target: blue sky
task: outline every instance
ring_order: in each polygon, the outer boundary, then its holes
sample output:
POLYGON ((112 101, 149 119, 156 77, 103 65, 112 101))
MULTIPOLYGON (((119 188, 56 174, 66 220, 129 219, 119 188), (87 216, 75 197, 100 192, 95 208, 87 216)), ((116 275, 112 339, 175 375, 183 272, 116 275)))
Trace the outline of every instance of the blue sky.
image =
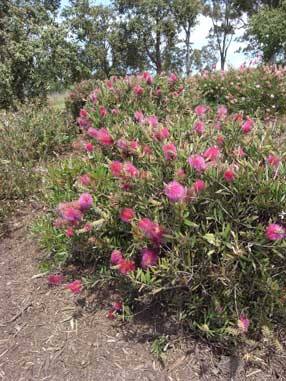
MULTIPOLYGON (((203 16, 200 16, 197 25, 193 31, 192 36, 193 48, 200 48, 206 44, 206 38, 210 28, 211 28, 211 20, 203 16)), ((230 46, 227 58, 227 64, 236 67, 238 67, 248 59, 243 53, 237 53, 238 48, 241 47, 241 44, 236 42, 232 42, 231 46, 230 46)), ((96 0, 95 3, 97 4, 108 5, 110 2, 110 0, 96 0)), ((68 5, 69 1, 67 0, 62 0, 62 7, 68 5)), ((243 32, 241 31, 236 37, 240 36, 243 32)))

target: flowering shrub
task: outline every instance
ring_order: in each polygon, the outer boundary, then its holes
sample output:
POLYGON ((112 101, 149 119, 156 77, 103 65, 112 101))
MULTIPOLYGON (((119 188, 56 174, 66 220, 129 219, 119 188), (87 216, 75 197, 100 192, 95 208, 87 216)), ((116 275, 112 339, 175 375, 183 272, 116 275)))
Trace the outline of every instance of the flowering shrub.
POLYGON ((254 115, 257 113, 261 116, 265 117, 276 114, 284 114, 286 105, 286 69, 275 66, 263 66, 256 68, 247 67, 243 65, 237 70, 231 70, 224 72, 215 71, 210 73, 206 72, 197 77, 199 89, 207 104, 211 105, 222 104, 227 104, 230 111, 235 112, 243 110, 246 115, 254 115))
POLYGON ((136 77, 113 78, 94 89, 78 119, 84 137, 83 150, 86 158, 76 164, 64 165, 51 175, 49 197, 55 208, 53 227, 48 228, 55 244, 59 236, 62 243, 66 242, 66 252, 84 264, 91 263, 96 271, 96 283, 110 281, 128 297, 130 303, 150 303, 159 300, 170 314, 176 312, 181 323, 204 334, 221 338, 238 336, 257 331, 262 323, 285 317, 286 255, 285 224, 284 220, 286 204, 285 160, 286 152, 279 140, 284 128, 276 124, 263 125, 259 121, 228 112, 229 104, 213 108, 197 103, 196 94, 190 103, 192 88, 175 76, 151 78, 145 73, 136 77), (85 149, 88 143, 93 149, 85 149))
POLYGON ((81 108, 82 109, 83 108, 87 98, 90 93, 94 88, 96 85, 96 80, 86 80, 81 82, 74 86, 73 90, 70 93, 66 101, 66 108, 71 114, 75 120, 78 116, 81 108))

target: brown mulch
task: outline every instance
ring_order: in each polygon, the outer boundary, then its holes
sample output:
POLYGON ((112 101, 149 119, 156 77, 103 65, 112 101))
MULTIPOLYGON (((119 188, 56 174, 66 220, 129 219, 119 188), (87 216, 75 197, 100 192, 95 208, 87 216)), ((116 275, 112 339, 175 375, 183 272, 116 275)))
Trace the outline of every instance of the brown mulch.
POLYGON ((253 368, 243 365, 242 361, 224 356, 215 356, 210 347, 191 339, 175 338, 171 339, 164 364, 154 360, 150 352, 150 339, 161 322, 156 322, 155 326, 124 325, 119 321, 111 321, 106 318, 107 311, 97 308, 91 312, 79 305, 79 300, 68 292, 64 286, 49 288, 45 278, 38 276, 38 268, 41 258, 41 252, 29 234, 27 227, 37 212, 32 210, 26 210, 9 222, 9 233, 0 243, 0 381, 45 381, 120 381, 188 381, 207 380, 211 381, 222 380, 286 380, 286 375, 280 366, 278 370, 271 367, 253 368))

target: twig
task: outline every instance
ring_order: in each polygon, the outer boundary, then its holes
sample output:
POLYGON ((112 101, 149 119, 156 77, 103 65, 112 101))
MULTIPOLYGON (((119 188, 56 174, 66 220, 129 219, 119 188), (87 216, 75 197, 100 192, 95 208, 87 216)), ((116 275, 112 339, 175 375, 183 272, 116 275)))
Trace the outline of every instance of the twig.
POLYGON ((12 318, 9 320, 5 322, 1 323, 0 322, 0 326, 4 326, 15 321, 16 320, 31 306, 32 306, 32 302, 29 302, 21 311, 12 318))

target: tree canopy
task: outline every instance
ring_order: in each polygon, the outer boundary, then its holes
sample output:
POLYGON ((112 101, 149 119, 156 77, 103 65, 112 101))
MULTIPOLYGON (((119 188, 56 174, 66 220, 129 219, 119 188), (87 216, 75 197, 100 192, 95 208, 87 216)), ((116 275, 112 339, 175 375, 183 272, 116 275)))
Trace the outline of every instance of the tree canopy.
POLYGON ((212 69, 219 60, 221 69, 225 69, 230 46, 236 38, 238 29, 244 27, 247 32, 245 36, 249 43, 249 50, 253 55, 261 51, 264 62, 285 62, 286 30, 286 0, 194 0, 114 0, 109 6, 99 5, 91 0, 72 0, 62 9, 60 0, 2 0, 0 4, 0 82, 0 107, 6 107, 18 101, 23 102, 26 98, 44 97, 48 91, 88 78, 106 78, 112 75, 123 75, 148 70, 158 73, 175 71, 189 75, 193 70, 212 69), (208 37, 208 44, 199 49, 194 47, 192 35, 194 28, 203 17, 208 17, 212 24, 208 37))

